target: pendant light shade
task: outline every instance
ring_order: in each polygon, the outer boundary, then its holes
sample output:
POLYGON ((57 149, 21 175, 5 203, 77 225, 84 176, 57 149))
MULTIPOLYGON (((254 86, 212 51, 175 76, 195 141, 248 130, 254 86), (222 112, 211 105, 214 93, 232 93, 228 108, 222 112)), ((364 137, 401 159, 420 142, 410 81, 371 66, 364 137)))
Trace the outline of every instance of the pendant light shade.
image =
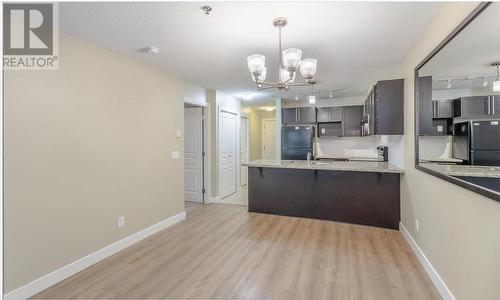
POLYGON ((492 88, 494 92, 500 92, 500 62, 496 62, 491 65, 496 67, 497 75, 497 76, 495 81, 493 81, 492 88))
MULTIPOLYGON (((260 73, 261 74, 257 76, 259 77, 257 78, 259 82, 261 82, 265 81, 267 73, 267 67, 264 67, 260 73)), ((255 82, 255 78, 252 74, 252 78, 255 82)))
POLYGON ((258 54, 254 54, 247 57, 247 62, 249 70, 252 75, 256 75, 254 74, 260 75, 262 72, 265 66, 265 56, 263 55, 258 54))
POLYGON ((304 79, 310 79, 315 75, 316 71, 317 64, 317 60, 312 58, 308 58, 303 60, 302 60, 300 64, 300 71, 304 79))
POLYGON ((310 104, 315 104, 316 100, 316 96, 315 95, 311 95, 308 97, 309 103, 310 104))
POLYGON ((290 48, 283 51, 283 63, 284 67, 288 69, 290 68, 294 69, 298 68, 301 60, 302 55, 302 51, 299 49, 294 48, 290 48))
POLYGON ((493 91, 496 92, 500 92, 500 79, 497 78, 497 80, 493 82, 493 91))
POLYGON ((292 83, 295 81, 295 74, 297 73, 293 73, 293 77, 292 75, 291 80, 289 80, 290 78, 290 72, 286 69, 284 68, 280 70, 280 76, 281 82, 285 82, 292 83))

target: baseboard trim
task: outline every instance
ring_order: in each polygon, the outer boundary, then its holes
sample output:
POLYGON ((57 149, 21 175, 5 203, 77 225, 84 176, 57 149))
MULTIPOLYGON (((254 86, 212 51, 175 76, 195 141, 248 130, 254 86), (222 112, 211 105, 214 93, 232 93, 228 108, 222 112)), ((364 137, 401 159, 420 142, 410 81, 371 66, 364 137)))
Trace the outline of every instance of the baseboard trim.
POLYGON ((400 231, 405 239, 408 243, 427 273, 440 294, 445 300, 456 300, 456 299, 443 280, 419 246, 402 223, 399 223, 400 231))
POLYGON ((58 269, 4 295, 4 300, 17 300, 26 299, 71 276, 110 256, 146 238, 185 219, 186 215, 185 211, 171 217, 116 242, 58 269))

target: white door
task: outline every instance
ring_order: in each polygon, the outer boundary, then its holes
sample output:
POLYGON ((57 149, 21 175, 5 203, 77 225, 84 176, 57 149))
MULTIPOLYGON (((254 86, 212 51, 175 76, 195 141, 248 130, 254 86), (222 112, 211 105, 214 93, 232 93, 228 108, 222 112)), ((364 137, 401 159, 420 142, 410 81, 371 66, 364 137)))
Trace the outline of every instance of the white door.
MULTIPOLYGON (((248 120, 246 117, 242 117, 240 123, 240 160, 242 164, 247 163, 248 159, 248 120)), ((244 166, 240 166, 240 185, 243 186, 247 184, 247 181, 248 167, 244 166)))
POLYGON ((276 159, 276 132, 275 123, 276 123, 274 119, 263 119, 262 126, 262 159, 276 159))
POLYGON ((185 108, 184 111, 185 116, 184 121, 185 134, 184 157, 185 157, 184 164, 184 171, 185 183, 184 192, 186 201, 203 202, 203 195, 202 191, 203 187, 203 162, 202 153, 203 149, 202 145, 203 141, 202 134, 202 107, 194 107, 192 108, 185 108))
POLYGON ((237 120, 236 115, 225 111, 221 111, 219 121, 219 142, 220 140, 219 149, 219 194, 222 199, 236 192, 237 173, 236 172, 236 146, 237 124, 237 120))

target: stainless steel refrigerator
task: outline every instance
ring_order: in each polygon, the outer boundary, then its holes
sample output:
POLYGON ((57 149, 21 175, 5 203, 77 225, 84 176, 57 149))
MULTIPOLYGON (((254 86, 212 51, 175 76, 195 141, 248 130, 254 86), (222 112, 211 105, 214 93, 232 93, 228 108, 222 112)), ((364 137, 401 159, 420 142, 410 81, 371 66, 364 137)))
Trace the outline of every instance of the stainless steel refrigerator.
POLYGON ((313 149, 314 127, 310 125, 290 125, 288 126, 283 126, 281 133, 281 159, 286 160, 306 160, 308 151, 313 156, 313 149))
POLYGON ((457 123, 454 126, 453 146, 452 151, 454 158, 462 159, 466 163, 473 165, 494 166, 500 166, 500 122, 494 120, 492 121, 473 121, 457 123))

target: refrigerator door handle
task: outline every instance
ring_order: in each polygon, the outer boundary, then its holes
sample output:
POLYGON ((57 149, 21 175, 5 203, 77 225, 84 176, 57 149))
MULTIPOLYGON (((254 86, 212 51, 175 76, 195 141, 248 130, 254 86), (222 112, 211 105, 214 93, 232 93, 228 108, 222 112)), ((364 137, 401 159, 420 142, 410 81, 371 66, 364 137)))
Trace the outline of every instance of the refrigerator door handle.
POLYGON ((487 114, 491 114, 491 96, 488 96, 487 107, 487 114))

